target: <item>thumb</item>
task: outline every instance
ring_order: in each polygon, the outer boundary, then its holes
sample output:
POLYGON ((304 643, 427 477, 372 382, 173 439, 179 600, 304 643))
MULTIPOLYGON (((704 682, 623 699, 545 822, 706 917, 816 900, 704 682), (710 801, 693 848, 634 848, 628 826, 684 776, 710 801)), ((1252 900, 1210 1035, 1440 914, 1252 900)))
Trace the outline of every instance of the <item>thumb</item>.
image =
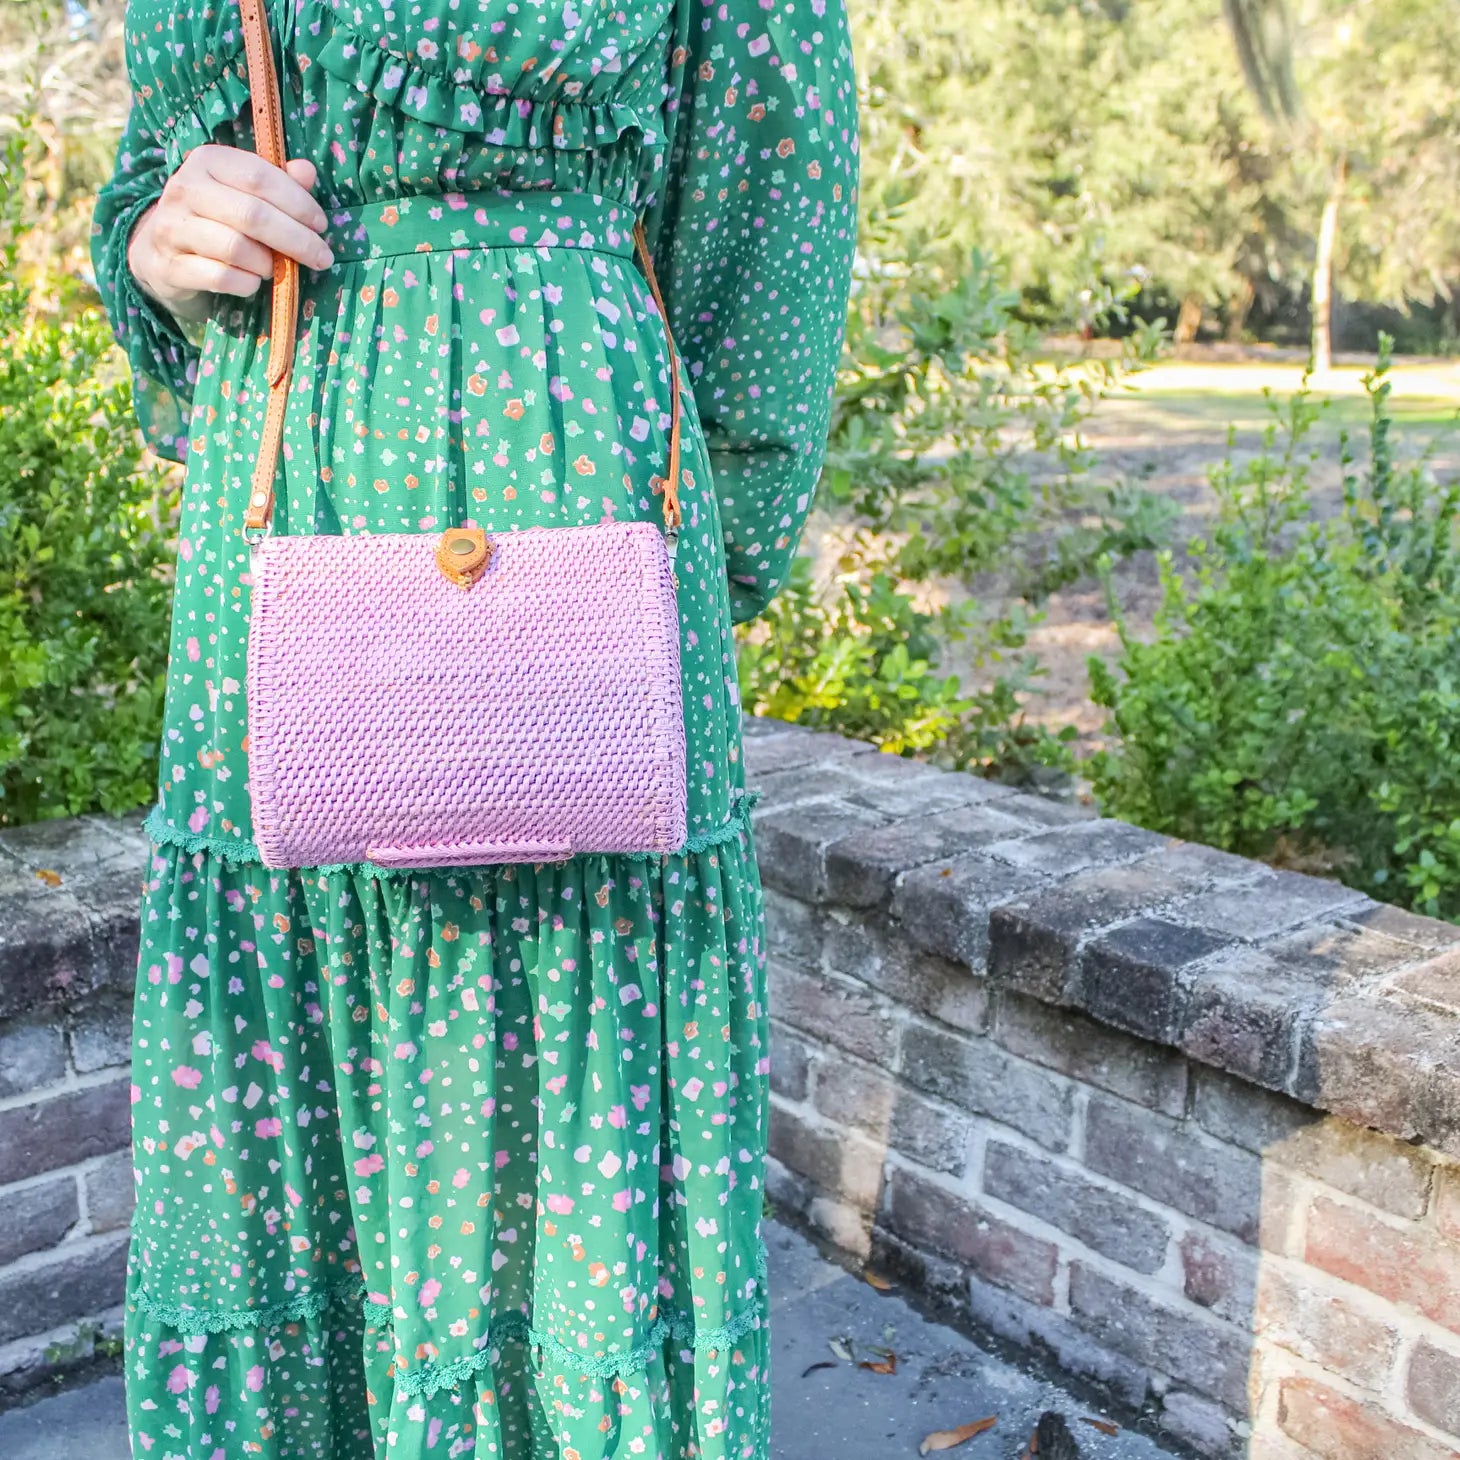
POLYGON ((317 170, 314 163, 306 159, 291 159, 286 164, 286 171, 288 175, 306 189, 312 192, 317 182, 317 170))

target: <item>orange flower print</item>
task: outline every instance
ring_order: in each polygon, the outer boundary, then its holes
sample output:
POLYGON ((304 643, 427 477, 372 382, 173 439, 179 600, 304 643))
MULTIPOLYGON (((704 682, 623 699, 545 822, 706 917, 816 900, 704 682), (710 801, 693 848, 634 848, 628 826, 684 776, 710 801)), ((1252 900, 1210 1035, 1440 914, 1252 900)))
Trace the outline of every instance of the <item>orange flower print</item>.
POLYGON ((781 140, 776 149, 778 157, 787 158, 795 152, 795 144, 794 139, 788 137, 781 140))
POLYGON ((525 407, 521 398, 513 398, 505 405, 503 413, 509 420, 520 420, 525 413, 525 407))
POLYGON ((381 212, 380 219, 387 226, 395 226, 399 221, 399 210, 394 205, 385 207, 381 212))
POLYGON ((766 115, 766 108, 763 103, 755 103, 750 108, 748 114, 749 120, 758 122, 764 119, 766 115))
POLYGON ((813 161, 807 164, 807 174, 810 179, 815 180, 820 179, 822 172, 820 161, 813 161))
POLYGON ((552 433, 545 433, 540 437, 539 450, 546 455, 551 455, 555 448, 555 441, 552 433))
POLYGON ((382 297, 382 301, 385 307, 390 308, 396 306, 399 302, 399 294, 393 287, 387 286, 384 291, 382 297))
POLYGON ((581 454, 573 463, 574 470, 581 476, 591 476, 596 473, 596 467, 586 454, 581 454))
POLYGON ((480 374, 474 372, 466 379, 466 387, 469 393, 478 396, 484 395, 486 388, 486 382, 480 374))

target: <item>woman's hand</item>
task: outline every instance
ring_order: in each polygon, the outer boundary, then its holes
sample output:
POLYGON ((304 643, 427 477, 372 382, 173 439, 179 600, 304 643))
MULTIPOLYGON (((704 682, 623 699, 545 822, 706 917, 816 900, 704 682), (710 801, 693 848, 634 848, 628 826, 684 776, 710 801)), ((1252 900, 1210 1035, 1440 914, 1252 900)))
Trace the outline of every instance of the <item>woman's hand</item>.
POLYGON ((127 262, 141 287, 179 319, 201 320, 211 311, 214 294, 251 297, 272 274, 277 251, 312 269, 330 268, 334 257, 321 235, 327 223, 325 212, 310 194, 318 178, 312 162, 291 160, 284 172, 247 150, 209 144, 191 150, 167 182, 159 200, 141 216, 131 232, 127 262))

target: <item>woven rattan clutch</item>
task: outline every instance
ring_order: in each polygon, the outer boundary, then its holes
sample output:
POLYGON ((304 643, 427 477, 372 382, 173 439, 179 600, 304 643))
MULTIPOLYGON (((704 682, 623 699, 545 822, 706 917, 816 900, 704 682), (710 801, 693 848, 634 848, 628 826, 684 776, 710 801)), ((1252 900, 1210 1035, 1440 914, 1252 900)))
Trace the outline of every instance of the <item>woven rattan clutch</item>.
MULTIPOLYGON (((276 469, 293 359, 298 293, 297 265, 278 255, 271 312, 268 412, 243 530, 254 548, 248 657, 249 777, 255 840, 266 866, 357 864, 414 867, 554 860, 582 852, 668 852, 686 839, 686 774, 673 551, 679 525, 680 392, 678 359, 669 339, 673 421, 663 495, 664 522, 610 522, 576 528, 537 528, 491 535, 465 527, 429 534, 269 535, 276 469)), ((285 161, 276 73, 261 0, 241 0, 258 151, 277 166, 285 161)), ((661 316, 665 315, 641 227, 635 241, 661 316)))

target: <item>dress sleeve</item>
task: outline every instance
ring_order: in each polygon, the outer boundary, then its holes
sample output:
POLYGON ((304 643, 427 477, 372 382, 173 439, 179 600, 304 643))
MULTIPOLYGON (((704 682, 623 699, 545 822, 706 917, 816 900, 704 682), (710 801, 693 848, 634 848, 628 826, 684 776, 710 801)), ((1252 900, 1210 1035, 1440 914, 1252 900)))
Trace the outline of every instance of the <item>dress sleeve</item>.
POLYGON ((91 253, 97 285, 116 338, 128 357, 133 375, 135 409, 148 444, 157 455, 179 462, 185 458, 193 389, 199 357, 198 344, 187 336, 170 314, 142 291, 126 260, 131 231, 142 213, 159 198, 171 170, 162 144, 149 130, 139 107, 134 102, 118 148, 113 175, 100 191, 92 218, 91 253))
POLYGON ((669 315, 706 437, 725 538, 733 619, 743 623, 763 610, 786 580, 812 501, 824 458, 837 365, 843 340, 855 242, 859 157, 855 77, 844 0, 679 0, 668 106, 672 131, 666 183, 647 220, 669 315))

